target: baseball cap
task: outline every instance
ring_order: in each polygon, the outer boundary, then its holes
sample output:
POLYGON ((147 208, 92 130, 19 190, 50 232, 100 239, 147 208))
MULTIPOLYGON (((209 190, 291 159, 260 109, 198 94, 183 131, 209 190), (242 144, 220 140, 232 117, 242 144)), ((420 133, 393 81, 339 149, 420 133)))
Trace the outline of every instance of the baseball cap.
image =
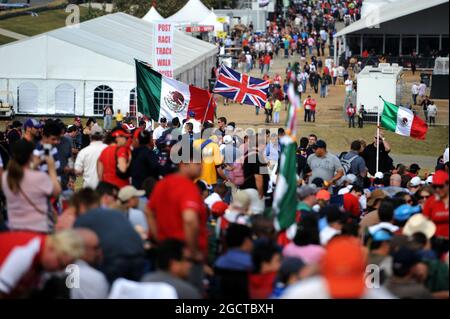
POLYGON ((328 284, 329 293, 332 298, 357 298, 361 297, 365 290, 364 277, 364 272, 366 264, 361 245, 358 239, 348 236, 340 236, 330 240, 326 248, 326 252, 321 261, 321 269, 324 277, 328 284))
POLYGON ((376 200, 380 200, 385 198, 387 196, 385 192, 383 190, 379 189, 376 189, 370 193, 370 197, 368 198, 367 203, 368 206, 372 206, 374 205, 376 200))
POLYGON ((133 131, 136 127, 131 123, 132 124, 124 123, 121 126, 122 128, 127 130, 129 132, 133 131))
POLYGON ((316 195, 316 199, 318 200, 322 200, 329 201, 331 197, 330 192, 329 192, 326 190, 322 189, 318 191, 316 195))
POLYGON ((391 240, 393 236, 392 232, 388 230, 383 228, 379 229, 377 228, 376 230, 371 233, 370 234, 370 229, 369 231, 372 241, 387 241, 391 240))
POLYGON ((226 210, 227 210, 229 205, 222 201, 216 201, 211 207, 211 212, 214 216, 219 217, 224 215, 226 210))
POLYGON ((421 169, 419 165, 416 163, 414 163, 410 165, 409 170, 410 172, 414 172, 414 173, 420 170, 421 169))
POLYGON ((413 250, 405 247, 401 247, 401 248, 394 252, 392 256, 393 258, 393 268, 394 274, 398 274, 403 276, 407 274, 407 273, 413 266, 421 261, 420 256, 413 250))
POLYGON ((411 216, 421 211, 421 207, 419 206, 411 206, 407 204, 403 204, 395 209, 394 212, 394 220, 400 221, 400 222, 408 220, 411 216))
POLYGON ((297 191, 297 195, 300 200, 302 200, 308 197, 308 196, 315 195, 317 192, 317 187, 313 184, 309 185, 304 185, 298 188, 297 191))
POLYGON ((420 177, 416 176, 412 178, 408 183, 408 187, 417 187, 421 185, 422 183, 422 179, 421 181, 420 177))
POLYGON ((93 135, 103 135, 103 128, 96 123, 97 124, 94 124, 90 131, 90 135, 92 136, 93 135))
POLYGON ((319 140, 311 147, 316 148, 322 148, 326 149, 327 146, 325 141, 321 140, 319 140))
POLYGON ((133 186, 129 185, 120 189, 119 193, 118 194, 118 198, 121 202, 125 202, 134 197, 140 197, 145 195, 145 191, 143 190, 138 190, 133 186))
POLYGON ((433 180, 433 175, 429 175, 431 176, 428 176, 425 182, 427 184, 432 184, 433 180))
POLYGON ((449 177, 447 172, 440 170, 437 170, 433 176, 432 183, 434 185, 443 185, 448 182, 449 177))
POLYGON ((25 121, 24 126, 25 130, 27 128, 34 128, 39 129, 43 127, 43 125, 39 122, 33 118, 30 118, 25 121))
POLYGON ((404 235, 409 236, 413 235, 415 233, 420 232, 426 235, 427 238, 429 239, 434 236, 434 235, 436 231, 436 227, 435 223, 427 218, 422 214, 418 214, 414 215, 408 220, 403 229, 402 232, 404 235))
POLYGON ((317 177, 312 180, 311 185, 314 185, 319 188, 322 188, 324 184, 324 180, 322 178, 318 177, 317 177))
POLYGON ((114 130, 113 129, 111 136, 114 137, 122 136, 123 137, 128 137, 131 135, 123 129, 122 128, 118 128, 114 130))
POLYGON ((228 144, 232 143, 233 140, 231 136, 229 135, 225 135, 223 138, 223 142, 224 144, 228 144))
POLYGON ((382 179, 384 178, 384 174, 381 172, 376 172, 374 176, 375 178, 382 179))

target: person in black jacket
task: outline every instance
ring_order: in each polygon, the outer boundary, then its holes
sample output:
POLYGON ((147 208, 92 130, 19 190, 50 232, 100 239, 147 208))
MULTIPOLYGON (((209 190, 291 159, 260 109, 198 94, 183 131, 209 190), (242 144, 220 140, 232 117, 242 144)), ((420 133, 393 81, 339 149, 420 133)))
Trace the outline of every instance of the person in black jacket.
MULTIPOLYGON (((391 148, 389 144, 385 139, 382 134, 380 134, 379 155, 379 166, 378 171, 383 172, 389 172, 393 167, 393 160, 389 155, 391 148)), ((377 150, 376 145, 377 141, 377 137, 376 135, 373 143, 368 145, 361 154, 365 161, 369 172, 371 175, 375 175, 376 171, 376 166, 377 150)))

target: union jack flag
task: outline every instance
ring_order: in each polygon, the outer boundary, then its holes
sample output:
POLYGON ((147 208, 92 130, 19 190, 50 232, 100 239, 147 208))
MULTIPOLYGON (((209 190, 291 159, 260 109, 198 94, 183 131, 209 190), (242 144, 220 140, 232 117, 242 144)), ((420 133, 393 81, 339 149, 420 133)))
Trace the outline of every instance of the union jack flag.
POLYGON ((219 74, 213 92, 221 95, 234 101, 245 104, 259 106, 257 107, 263 108, 266 102, 269 89, 269 85, 270 81, 264 81, 264 80, 252 77, 246 74, 242 74, 224 65, 221 65, 219 74))

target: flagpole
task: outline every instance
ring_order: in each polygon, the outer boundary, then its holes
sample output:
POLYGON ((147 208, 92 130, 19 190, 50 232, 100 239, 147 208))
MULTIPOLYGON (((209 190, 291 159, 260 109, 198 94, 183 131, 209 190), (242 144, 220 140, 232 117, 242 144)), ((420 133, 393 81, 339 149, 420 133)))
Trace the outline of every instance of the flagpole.
POLYGON ((202 120, 202 125, 205 122, 207 114, 208 114, 211 103, 211 102, 213 98, 214 93, 211 93, 208 103, 207 107, 202 120))
MULTIPOLYGON (((376 154, 376 174, 379 170, 379 156, 380 132, 380 107, 378 104, 377 109, 377 135, 376 154)), ((381 96, 378 97, 382 100, 383 100, 381 96)))

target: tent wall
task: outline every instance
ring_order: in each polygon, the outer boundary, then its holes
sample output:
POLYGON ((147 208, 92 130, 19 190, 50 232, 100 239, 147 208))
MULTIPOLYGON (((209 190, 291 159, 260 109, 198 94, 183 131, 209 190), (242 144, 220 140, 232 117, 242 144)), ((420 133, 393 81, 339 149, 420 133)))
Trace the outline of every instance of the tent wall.
POLYGON ((232 28, 236 24, 233 18, 241 17, 241 23, 247 25, 252 21, 254 26, 255 31, 260 32, 264 32, 266 29, 266 22, 268 15, 267 11, 263 10, 255 10, 247 9, 243 10, 237 9, 238 10, 230 9, 220 9, 213 12, 218 16, 230 16, 231 26, 232 28))

